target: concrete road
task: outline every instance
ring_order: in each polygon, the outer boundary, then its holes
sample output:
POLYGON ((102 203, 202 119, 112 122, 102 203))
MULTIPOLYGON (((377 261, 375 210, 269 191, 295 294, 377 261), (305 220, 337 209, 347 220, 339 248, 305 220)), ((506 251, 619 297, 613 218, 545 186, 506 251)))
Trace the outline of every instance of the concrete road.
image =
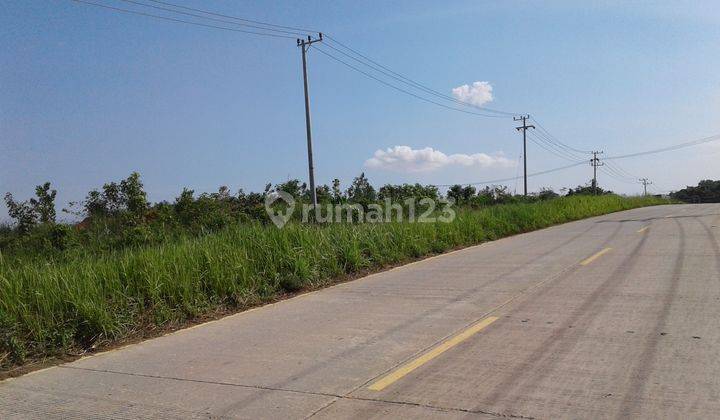
POLYGON ((141 343, 0 383, 0 418, 373 418, 377 417, 406 418, 714 418, 720 411, 720 205, 679 205, 638 209, 571 223, 446 254, 141 343))

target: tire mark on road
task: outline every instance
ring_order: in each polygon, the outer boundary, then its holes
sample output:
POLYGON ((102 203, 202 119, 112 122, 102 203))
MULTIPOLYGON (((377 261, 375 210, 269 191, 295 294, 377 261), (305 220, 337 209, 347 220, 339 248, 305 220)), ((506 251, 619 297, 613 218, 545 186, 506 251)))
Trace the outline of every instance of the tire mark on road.
MULTIPOLYGON (((712 229, 708 226, 706 222, 701 219, 696 219, 700 223, 707 235, 712 248, 713 248, 715 258, 716 270, 720 276, 720 244, 712 229)), ((720 225, 720 220, 718 222, 720 225)))
MULTIPOLYGON (((528 390, 543 379, 549 373, 553 366, 561 357, 552 357, 568 353, 581 338, 581 331, 569 327, 576 325, 582 320, 593 317, 607 305, 607 299, 601 298, 618 287, 637 263, 639 259, 639 253, 648 239, 649 235, 643 235, 628 255, 621 263, 588 297, 584 299, 581 305, 573 311, 572 315, 556 329, 554 333, 536 347, 536 350, 527 357, 511 372, 507 374, 507 379, 494 389, 493 393, 483 400, 483 406, 487 407, 497 405, 501 398, 508 395, 512 391, 522 386, 528 390), (529 370, 533 372, 532 376, 528 374, 529 370)), ((534 297, 541 297, 545 294, 550 293, 553 289, 548 287, 534 297)), ((508 407, 510 413, 515 407, 508 407)))
POLYGON ((637 410, 640 404, 642 396, 656 360, 661 334, 665 328, 677 291, 683 270, 686 251, 686 232, 681 222, 676 219, 674 221, 679 230, 679 250, 674 262, 670 285, 664 295, 654 327, 648 337, 638 362, 632 372, 630 385, 626 392, 620 408, 617 414, 617 418, 630 418, 638 415, 637 410))

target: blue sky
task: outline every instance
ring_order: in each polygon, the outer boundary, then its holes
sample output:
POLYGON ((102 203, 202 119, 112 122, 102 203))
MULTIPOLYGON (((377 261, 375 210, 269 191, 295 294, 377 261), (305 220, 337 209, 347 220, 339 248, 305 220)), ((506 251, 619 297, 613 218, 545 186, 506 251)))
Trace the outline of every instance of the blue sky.
MULTIPOLYGON (((260 191, 266 183, 307 177, 300 51, 293 40, 264 38, 126 15, 66 0, 7 2, 0 16, 4 45, 0 53, 0 190, 27 199, 36 185, 48 180, 59 190, 58 206, 83 198, 88 190, 140 171, 152 201, 174 198, 185 187, 211 192, 221 185, 260 191)), ((651 149, 719 133, 720 89, 720 4, 716 2, 606 2, 426 1, 368 2, 346 1, 264 2, 171 0, 175 3, 253 19, 321 30, 392 69, 450 96, 453 88, 483 80, 492 86, 492 100, 485 106, 533 115, 557 138, 579 149, 601 149, 612 155, 651 149)), ((363 170, 376 186, 387 182, 462 183, 517 176, 521 139, 511 120, 480 117, 446 110, 393 91, 311 50, 309 60, 317 181, 324 184, 337 177, 346 185, 363 170), (414 151, 430 147, 444 154, 440 165, 367 166, 366 162, 377 150, 405 146, 414 151), (508 159, 511 164, 462 163, 465 155, 481 154, 508 159)), ((631 174, 651 178, 660 190, 677 189, 705 178, 720 178, 719 142, 679 151, 618 161, 631 174)), ((592 168, 583 166, 530 179, 530 189, 571 187, 588 181, 592 168)), ((562 166, 570 163, 529 143, 529 172, 562 166)), ((641 186, 619 182, 601 173, 599 183, 619 192, 638 193, 641 186)), ((95 0, 120 7, 141 9, 116 0, 95 0)), ((521 190, 521 183, 510 182, 509 188, 521 190)))

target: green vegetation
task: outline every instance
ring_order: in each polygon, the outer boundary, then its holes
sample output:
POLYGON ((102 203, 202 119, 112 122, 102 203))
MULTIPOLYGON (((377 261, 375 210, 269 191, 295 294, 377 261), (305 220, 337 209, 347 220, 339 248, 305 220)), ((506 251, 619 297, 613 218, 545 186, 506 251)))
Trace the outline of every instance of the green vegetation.
POLYGON ((720 180, 716 181, 710 180, 704 180, 699 182, 698 186, 689 186, 681 190, 672 193, 671 197, 677 200, 690 203, 715 203, 720 202, 720 180))
MULTIPOLYGON (((56 191, 50 189, 50 183, 36 187, 36 197, 19 202, 9 193, 4 197, 11 217, 16 221, 14 227, 0 225, 0 251, 6 260, 19 257, 28 258, 62 260, 88 254, 100 255, 130 247, 164 244, 188 236, 201 236, 233 226, 255 222, 269 224, 270 220, 264 207, 265 197, 278 191, 283 191, 293 196, 298 203, 293 219, 301 220, 301 204, 309 202, 309 190, 300 180, 292 180, 273 186, 268 183, 262 193, 238 191, 234 196, 227 187, 220 187, 217 192, 195 195, 194 191, 186 188, 173 202, 149 203, 138 173, 134 173, 119 182, 111 182, 89 192, 83 201, 70 203, 63 211, 83 220, 78 224, 56 223, 55 202, 56 191)), ((334 180, 331 186, 323 185, 316 188, 318 200, 323 210, 329 205, 361 205, 366 211, 371 204, 384 204, 386 199, 402 205, 408 198, 438 200, 443 198, 436 187, 417 184, 385 185, 376 190, 361 173, 344 192, 338 179, 334 180)), ((446 197, 456 200, 457 206, 468 208, 480 208, 491 205, 541 201, 558 197, 554 191, 544 189, 538 194, 526 197, 509 193, 506 187, 492 186, 476 191, 475 187, 458 185, 450 188, 446 197)), ((426 208, 419 204, 416 209, 419 214, 426 208)), ((592 194, 586 189, 576 194, 592 194)))
MULTIPOLYGON (((102 191, 91 192, 83 204, 85 220, 78 226, 55 224, 52 216, 41 222, 41 210, 48 214, 49 185, 38 190, 38 204, 11 202, 25 206, 22 214, 31 214, 21 232, 18 226, 0 231, 0 365, 6 369, 39 358, 79 352, 135 336, 147 330, 161 330, 216 313, 247 308, 299 290, 321 287, 346 276, 378 269, 420 257, 573 220, 636 207, 666 203, 657 198, 623 198, 616 195, 556 197, 546 191, 547 200, 519 198, 490 189, 480 193, 459 191, 466 205, 458 210, 457 218, 452 223, 304 224, 292 222, 280 230, 268 224, 262 206, 264 194, 230 196, 226 189, 196 198, 187 190, 173 203, 148 205, 139 178, 134 175, 119 184, 106 184, 102 191)), ((372 201, 381 195, 401 198, 407 194, 437 194, 436 188, 419 186, 385 186, 378 193, 361 178, 343 195, 336 184, 324 191, 323 199, 333 202, 350 201, 355 194, 358 203, 372 201)), ((306 192, 299 184, 282 186, 301 198, 306 192)))

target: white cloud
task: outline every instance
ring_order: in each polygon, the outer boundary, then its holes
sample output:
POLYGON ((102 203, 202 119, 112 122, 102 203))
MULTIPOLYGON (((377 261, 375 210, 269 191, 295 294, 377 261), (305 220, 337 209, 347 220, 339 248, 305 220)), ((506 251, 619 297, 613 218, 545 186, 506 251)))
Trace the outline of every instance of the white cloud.
POLYGON ((421 149, 413 149, 408 146, 397 146, 384 150, 377 150, 372 158, 365 161, 366 168, 382 169, 400 172, 423 172, 432 171, 449 166, 463 166, 467 167, 474 166, 482 168, 499 167, 512 167, 516 165, 514 161, 504 157, 502 153, 498 153, 491 155, 483 153, 467 154, 454 154, 448 155, 438 150, 428 147, 421 149))
POLYGON ((452 89, 452 93, 455 98, 463 102, 477 106, 481 106, 493 100, 492 92, 493 88, 488 81, 477 81, 470 85, 466 84, 452 89))

